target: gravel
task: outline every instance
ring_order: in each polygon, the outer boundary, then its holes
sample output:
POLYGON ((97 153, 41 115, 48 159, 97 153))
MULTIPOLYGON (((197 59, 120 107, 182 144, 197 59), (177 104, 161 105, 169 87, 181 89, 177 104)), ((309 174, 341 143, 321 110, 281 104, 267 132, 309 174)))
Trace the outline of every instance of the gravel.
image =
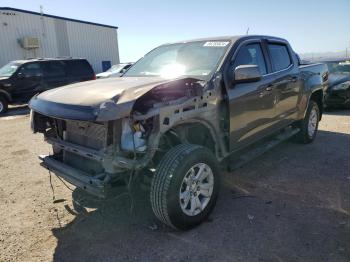
POLYGON ((99 201, 72 186, 73 192, 52 176, 54 196, 50 186, 49 173, 40 167, 37 155, 50 153, 50 148, 43 140, 43 135, 33 135, 29 128, 29 117, 22 108, 17 115, 17 109, 11 109, 9 115, 0 117, 0 222, 0 261, 206 261, 350 261, 350 111, 332 111, 324 115, 316 141, 309 145, 301 145, 288 141, 234 172, 223 174, 223 185, 217 205, 208 221, 190 231, 178 232, 164 226, 156 220, 152 213, 147 190, 135 187, 132 200, 128 195, 107 201, 99 201))

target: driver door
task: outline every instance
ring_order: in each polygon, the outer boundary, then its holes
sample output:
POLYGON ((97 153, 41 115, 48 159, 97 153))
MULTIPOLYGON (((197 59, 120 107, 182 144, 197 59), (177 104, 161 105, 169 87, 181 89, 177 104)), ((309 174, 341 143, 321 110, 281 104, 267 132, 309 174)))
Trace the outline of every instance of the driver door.
POLYGON ((15 100, 25 102, 29 100, 33 96, 37 93, 40 92, 40 88, 42 80, 42 72, 41 68, 40 63, 34 62, 32 63, 27 63, 21 66, 17 73, 14 86, 13 96, 15 100))
POLYGON ((260 42, 249 42, 239 48, 238 52, 235 53, 227 74, 232 76, 230 82, 228 92, 229 99, 230 121, 230 146, 232 151, 242 148, 261 138, 270 132, 273 125, 275 116, 275 89, 268 75, 268 64, 260 42), (241 65, 257 65, 262 76, 260 80, 252 82, 235 82, 234 77, 234 70, 241 65))

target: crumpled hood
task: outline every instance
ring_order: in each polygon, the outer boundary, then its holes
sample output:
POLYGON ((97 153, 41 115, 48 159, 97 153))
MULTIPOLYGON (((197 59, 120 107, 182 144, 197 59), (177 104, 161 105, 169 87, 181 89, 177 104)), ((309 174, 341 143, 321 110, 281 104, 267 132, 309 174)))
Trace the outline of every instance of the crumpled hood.
POLYGON ((38 95, 37 98, 43 100, 63 104, 83 106, 95 106, 109 100, 113 100, 118 103, 137 99, 141 95, 142 95, 151 89, 156 85, 170 81, 161 78, 147 77, 138 78, 134 77, 123 77, 121 78, 111 78, 78 83, 50 90, 38 95))
POLYGON ((329 75, 329 77, 328 82, 329 80, 329 87, 331 87, 347 81, 350 81, 350 75, 338 74, 333 74, 335 73, 329 75))
POLYGON ((158 77, 123 77, 119 78, 110 78, 79 83, 65 86, 47 91, 32 98, 29 104, 31 109, 44 115, 64 119, 99 121, 107 121, 121 118, 129 115, 136 100, 147 92, 160 85, 171 82, 180 80, 181 79, 170 80, 158 77))

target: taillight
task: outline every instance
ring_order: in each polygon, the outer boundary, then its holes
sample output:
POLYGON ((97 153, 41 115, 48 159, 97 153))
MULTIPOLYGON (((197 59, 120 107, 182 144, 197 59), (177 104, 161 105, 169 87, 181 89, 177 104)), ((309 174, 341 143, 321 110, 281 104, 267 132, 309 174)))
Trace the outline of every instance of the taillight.
POLYGON ((95 74, 94 73, 92 80, 96 80, 97 79, 95 74))

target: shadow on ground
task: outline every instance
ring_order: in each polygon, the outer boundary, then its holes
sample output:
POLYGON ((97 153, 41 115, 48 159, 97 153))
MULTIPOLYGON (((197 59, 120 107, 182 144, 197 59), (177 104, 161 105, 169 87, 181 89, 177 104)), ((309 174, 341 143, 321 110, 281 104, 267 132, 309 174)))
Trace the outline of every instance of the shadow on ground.
POLYGON ((324 114, 327 115, 333 115, 337 116, 335 115, 344 116, 350 116, 350 109, 346 109, 332 108, 333 109, 328 109, 324 111, 324 114))
POLYGON ((30 111, 27 105, 21 105, 19 106, 13 106, 9 107, 7 112, 3 114, 0 114, 0 119, 2 118, 16 116, 26 115, 30 113, 30 111))
POLYGON ((320 131, 316 141, 309 145, 300 145, 289 142, 284 143, 258 159, 231 173, 224 173, 223 186, 217 206, 208 221, 194 229, 186 232, 177 232, 158 223, 152 212, 147 191, 135 188, 132 212, 130 208, 130 199, 126 196, 105 202, 96 200, 77 189, 73 193, 73 199, 81 204, 65 206, 76 215, 74 221, 60 228, 53 229, 53 233, 58 241, 54 256, 54 261, 350 261, 350 164, 349 160, 350 136, 331 132, 320 131), (87 212, 86 208, 94 208, 94 211, 87 212))

